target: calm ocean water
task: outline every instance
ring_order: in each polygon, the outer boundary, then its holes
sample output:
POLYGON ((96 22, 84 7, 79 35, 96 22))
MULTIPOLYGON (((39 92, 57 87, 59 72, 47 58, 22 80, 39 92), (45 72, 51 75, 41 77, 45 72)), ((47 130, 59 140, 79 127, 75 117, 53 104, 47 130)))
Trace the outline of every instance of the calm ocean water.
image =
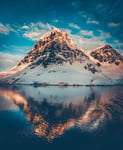
POLYGON ((50 86, 44 87, 22 86, 14 86, 12 87, 0 87, 0 150, 12 150, 16 149, 31 150, 117 150, 123 150, 123 86, 101 86, 65 87, 50 86))

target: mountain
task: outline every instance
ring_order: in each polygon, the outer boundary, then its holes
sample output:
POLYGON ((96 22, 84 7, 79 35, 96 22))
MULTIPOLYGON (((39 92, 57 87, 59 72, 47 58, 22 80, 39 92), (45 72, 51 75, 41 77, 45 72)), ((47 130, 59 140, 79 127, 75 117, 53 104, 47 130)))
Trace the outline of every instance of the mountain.
POLYGON ((106 63, 119 65, 119 64, 123 63, 123 56, 118 53, 115 49, 113 49, 111 45, 107 44, 102 47, 100 47, 90 52, 90 55, 94 58, 100 62, 106 62, 106 63))
POLYGON ((64 62, 68 62, 71 64, 76 61, 83 62, 84 60, 89 58, 78 48, 76 46, 68 36, 67 33, 62 31, 58 29, 54 29, 53 31, 47 33, 43 36, 41 38, 32 49, 24 58, 18 65, 19 66, 23 64, 32 63, 31 66, 34 65, 40 65, 40 64, 44 66, 45 68, 49 65, 54 64, 63 64, 64 62))
MULTIPOLYGON (((123 63, 123 57, 115 50, 109 45, 105 45, 97 49, 85 52, 85 51, 77 47, 67 34, 67 33, 59 29, 55 29, 48 32, 41 37, 35 45, 28 53, 20 62, 19 64, 8 72, 0 75, 1 78, 0 83, 19 84, 38 84, 45 85, 49 84, 56 85, 98 85, 117 84, 122 81, 122 77, 123 71, 122 67, 123 63), (109 65, 114 65, 119 74, 113 78, 107 72, 107 66, 111 66, 109 65)), ((112 73, 112 70, 109 72, 112 73)))
POLYGON ((99 47, 93 50, 89 50, 87 53, 88 57, 93 61, 97 63, 98 66, 100 66, 101 70, 105 76, 109 77, 117 83, 122 83, 123 81, 123 56, 114 49, 111 45, 107 44, 106 45, 99 47))

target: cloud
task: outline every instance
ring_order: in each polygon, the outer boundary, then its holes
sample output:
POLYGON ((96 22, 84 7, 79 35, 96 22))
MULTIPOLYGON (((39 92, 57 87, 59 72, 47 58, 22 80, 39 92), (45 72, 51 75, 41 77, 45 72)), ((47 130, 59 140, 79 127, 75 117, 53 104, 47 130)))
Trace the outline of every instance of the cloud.
POLYGON ((80 17, 87 18, 88 17, 87 13, 83 12, 84 11, 79 11, 78 14, 80 17))
POLYGON ((34 41, 38 40, 44 33, 49 31, 53 29, 54 28, 56 27, 47 23, 46 24, 41 22, 36 22, 38 23, 31 23, 27 26, 29 27, 28 30, 23 32, 22 35, 24 37, 34 41))
POLYGON ((99 21, 95 20, 87 20, 87 24, 99 24, 99 21))
POLYGON ((57 23, 60 21, 58 19, 54 19, 53 21, 52 19, 52 22, 57 23))
MULTIPOLYGON (((112 11, 109 5, 107 5, 103 3, 97 3, 95 6, 96 11, 100 13, 101 14, 106 14, 106 12, 108 16, 112 11), (107 11, 108 11, 108 12, 107 13, 107 11)), ((107 16, 106 15, 106 17, 107 17, 107 16)))
POLYGON ((119 43, 119 40, 114 40, 115 43, 119 43))
POLYGON ((123 46, 123 43, 118 43, 118 46, 123 46))
POLYGON ((72 30, 64 28, 63 31, 64 31, 69 35, 71 35, 72 30))
MULTIPOLYGON (((99 34, 100 32, 99 36, 95 35, 97 36, 94 35, 94 31, 88 30, 82 30, 78 31, 78 33, 74 34, 73 33, 73 29, 78 29, 78 30, 81 28, 76 24, 72 23, 68 23, 69 27, 71 27, 70 29, 68 28, 61 28, 68 33, 79 47, 86 49, 90 49, 95 48, 104 44, 105 43, 107 38, 111 38, 111 37, 110 33, 106 32, 101 31, 103 30, 98 30, 99 34)), ((25 25, 25 23, 23 26, 19 27, 19 32, 17 33, 21 35, 25 38, 27 38, 33 41, 37 41, 43 34, 55 28, 56 27, 52 25, 47 23, 39 22, 35 22, 37 23, 30 23, 25 25)), ((97 24, 99 23, 95 20, 90 19, 89 18, 88 23, 93 23, 97 24)), ((7 48, 12 50, 12 47, 9 48, 7 48)), ((23 51, 23 49, 20 49, 20 51, 23 51)))
POLYGON ((73 39, 80 48, 85 49, 92 49, 105 44, 106 43, 105 40, 98 38, 100 37, 95 37, 95 36, 91 38, 88 38, 82 37, 78 35, 75 35, 71 37, 73 38, 73 39))
POLYGON ((117 27, 121 24, 119 23, 110 22, 109 24, 108 22, 108 26, 111 27, 117 27))
POLYGON ((72 38, 79 47, 83 49, 92 49, 105 44, 106 43, 105 40, 95 36, 91 38, 87 38, 77 35, 73 35, 71 36, 72 38))
POLYGON ((81 35, 89 36, 93 36, 93 31, 86 30, 82 30, 80 31, 81 35))
POLYGON ((0 24, 0 33, 3 34, 7 35, 11 32, 16 32, 9 24, 5 24, 5 25, 1 23, 0 24))
POLYGON ((41 29, 45 29, 50 30, 52 29, 52 26, 50 24, 46 23, 46 24, 42 22, 38 22, 36 23, 32 23, 28 26, 31 26, 29 27, 36 30, 37 28, 37 30, 41 29))
POLYGON ((96 48, 105 44, 106 42, 104 37, 101 36, 103 35, 97 36, 95 36, 93 32, 86 30, 80 30, 84 33, 85 35, 85 33, 89 35, 94 35, 90 37, 92 38, 88 37, 84 37, 86 36, 81 34, 81 33, 77 35, 76 34, 72 34, 72 31, 70 30, 68 30, 68 32, 71 38, 76 44, 78 46, 83 49, 88 49, 86 50, 96 48))
POLYGON ((113 42, 114 47, 116 47, 123 56, 123 43, 118 40, 114 40, 114 44, 113 42))
POLYGON ((120 47, 121 46, 123 46, 123 42, 122 44, 119 40, 114 40, 114 42, 116 45, 120 47))
POLYGON ((23 53, 24 54, 29 50, 31 49, 31 46, 21 46, 11 45, 7 46, 9 45, 2 45, 2 49, 3 48, 12 52, 16 53, 16 54, 21 52, 21 55, 23 53))
POLYGON ((24 56, 20 55, 14 55, 6 53, 0 52, 0 72, 7 71, 13 67, 17 65, 24 56))
POLYGON ((77 29, 81 29, 80 28, 78 25, 71 23, 70 22, 69 27, 77 29))
POLYGON ((105 39, 110 38, 112 37, 110 33, 109 32, 105 32, 101 30, 98 30, 98 32, 99 32, 101 37, 105 39))
POLYGON ((90 30, 80 30, 80 32, 76 35, 71 33, 73 32, 70 30, 68 30, 68 32, 71 37, 76 44, 78 46, 83 49, 88 49, 86 50, 91 49, 93 49, 103 45, 107 43, 106 40, 106 38, 111 38, 111 37, 110 33, 103 32, 102 30, 99 30, 100 34, 98 36, 94 35, 94 32, 90 30))
POLYGON ((20 28, 24 29, 29 29, 29 26, 25 25, 20 28))
MULTIPOLYGON (((95 48, 99 46, 104 45, 106 43, 105 38, 105 37, 109 38, 109 34, 107 33, 106 33, 101 32, 99 36, 95 36, 93 32, 94 31, 86 30, 80 30, 77 35, 76 35, 72 33, 72 29, 79 29, 81 28, 75 24, 71 23, 69 23, 69 25, 71 28, 71 29, 67 28, 63 28, 61 29, 68 33, 76 44, 80 47, 84 49, 90 49, 95 48), (91 39, 90 37, 91 35, 91 39)), ((45 23, 47 24, 40 22, 36 22, 38 23, 32 23, 28 24, 29 28, 27 32, 26 30, 23 34, 23 37, 27 38, 34 41, 39 39, 43 34, 53 29, 54 27, 55 29, 55 26, 45 23)))
POLYGON ((28 38, 34 41, 39 39, 42 34, 37 32, 27 32, 29 33, 24 33, 23 36, 28 38))

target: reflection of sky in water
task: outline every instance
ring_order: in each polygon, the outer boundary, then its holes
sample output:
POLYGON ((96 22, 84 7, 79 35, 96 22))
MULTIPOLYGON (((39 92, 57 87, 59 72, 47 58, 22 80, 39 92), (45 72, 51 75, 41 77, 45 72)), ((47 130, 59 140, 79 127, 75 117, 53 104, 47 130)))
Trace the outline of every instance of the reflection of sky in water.
MULTIPOLYGON (((66 88, 52 87, 41 87, 35 88, 31 86, 26 86, 22 87, 19 87, 11 89, 0 89, 0 99, 1 101, 0 106, 0 110, 11 110, 16 109, 16 110, 20 108, 23 112, 26 118, 31 124, 34 131, 37 136, 47 138, 49 141, 59 136, 64 134, 65 131, 72 129, 75 127, 79 128, 81 131, 92 132, 99 131, 105 128, 108 121, 122 120, 122 116, 123 110, 122 112, 123 100, 123 87, 115 87, 117 86, 111 87, 71 87, 66 88)), ((22 116, 18 118, 24 118, 23 114, 22 116)))
POLYGON ((14 104, 14 102, 5 98, 4 96, 0 96, 0 111, 3 110, 11 110, 18 109, 18 108, 16 104, 14 104))

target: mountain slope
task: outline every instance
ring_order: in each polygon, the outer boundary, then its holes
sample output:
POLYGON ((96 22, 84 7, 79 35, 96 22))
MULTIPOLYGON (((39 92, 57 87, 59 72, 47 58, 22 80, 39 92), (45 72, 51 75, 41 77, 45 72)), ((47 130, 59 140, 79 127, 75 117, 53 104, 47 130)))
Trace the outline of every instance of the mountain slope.
POLYGON ((103 48, 92 51, 88 54, 84 54, 86 53, 81 49, 77 47, 74 43, 69 37, 66 32, 64 32, 58 29, 55 29, 43 35, 36 44, 20 62, 14 69, 14 71, 12 70, 5 75, 2 76, 4 76, 1 81, 2 83, 17 84, 40 84, 47 85, 45 84, 70 85, 100 85, 105 84, 103 85, 112 84, 116 84, 117 82, 109 76, 103 72, 105 71, 100 67, 99 62, 102 63, 105 58, 107 63, 112 61, 107 55, 106 49, 107 48, 109 54, 109 52, 114 54, 118 57, 114 57, 115 61, 113 61, 118 66, 115 62, 120 61, 122 65, 122 56, 119 54, 114 51, 116 50, 109 50, 111 47, 107 45, 106 48, 103 48), (103 52, 105 55, 101 56, 103 52))
POLYGON ((91 50, 87 52, 89 54, 87 54, 88 56, 92 61, 97 63, 97 65, 101 68, 101 72, 102 71, 104 75, 110 77, 111 79, 116 81, 117 83, 121 83, 123 79, 123 56, 114 49, 111 45, 107 44, 106 45, 99 47, 93 50, 91 50))
POLYGON ((123 64, 123 56, 118 53, 115 49, 113 49, 111 45, 107 44, 94 50, 90 51, 90 55, 95 59, 102 63, 103 62, 110 63, 108 64, 113 64, 113 63, 117 65, 121 64, 122 62, 123 64))

